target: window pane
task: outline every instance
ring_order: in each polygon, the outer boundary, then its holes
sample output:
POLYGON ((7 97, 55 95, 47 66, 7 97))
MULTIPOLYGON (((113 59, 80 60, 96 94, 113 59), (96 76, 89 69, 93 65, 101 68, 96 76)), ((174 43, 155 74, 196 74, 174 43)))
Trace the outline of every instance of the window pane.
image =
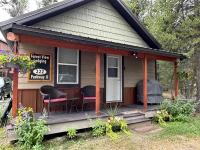
POLYGON ((68 50, 70 49, 59 48, 59 52, 58 55, 59 53, 58 60, 59 58, 59 63, 75 64, 77 64, 77 56, 78 58, 77 54, 78 56, 77 50, 68 50))
POLYGON ((72 83, 70 82, 76 83, 77 81, 77 66, 71 66, 63 65, 59 65, 58 76, 58 82, 62 83, 63 82, 68 82, 72 83))
POLYGON ((118 69, 116 68, 108 68, 108 77, 113 77, 117 78, 118 76, 118 69))
POLYGON ((108 57, 108 67, 118 67, 118 58, 110 57, 108 57))

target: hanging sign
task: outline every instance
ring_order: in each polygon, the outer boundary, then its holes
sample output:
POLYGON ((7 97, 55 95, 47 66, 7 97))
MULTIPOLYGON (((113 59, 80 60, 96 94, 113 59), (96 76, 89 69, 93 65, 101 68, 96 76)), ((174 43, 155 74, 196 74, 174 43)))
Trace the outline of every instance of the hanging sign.
POLYGON ((31 81, 50 81, 51 79, 51 55, 42 54, 38 54, 32 53, 34 54, 30 54, 30 59, 35 61, 36 63, 36 64, 35 68, 30 70, 29 77, 28 76, 30 82, 31 81))

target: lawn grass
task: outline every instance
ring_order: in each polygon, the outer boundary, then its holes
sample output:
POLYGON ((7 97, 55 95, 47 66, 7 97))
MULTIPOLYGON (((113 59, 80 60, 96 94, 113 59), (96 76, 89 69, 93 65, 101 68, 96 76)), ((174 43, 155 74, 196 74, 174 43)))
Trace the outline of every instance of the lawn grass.
POLYGON ((200 118, 198 117, 194 118, 191 118, 191 120, 187 122, 168 122, 164 127, 163 125, 163 129, 159 134, 159 136, 164 138, 168 138, 176 136, 181 136, 196 137, 200 137, 200 118))

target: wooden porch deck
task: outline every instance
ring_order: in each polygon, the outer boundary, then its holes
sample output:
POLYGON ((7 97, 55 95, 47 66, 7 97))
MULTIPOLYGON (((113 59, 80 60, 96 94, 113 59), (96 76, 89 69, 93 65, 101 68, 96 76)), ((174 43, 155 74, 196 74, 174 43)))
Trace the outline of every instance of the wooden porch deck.
MULTIPOLYGON (((76 112, 68 113, 51 113, 48 118, 44 119, 46 120, 49 131, 47 134, 48 135, 67 132, 66 131, 67 128, 74 128, 78 130, 91 128, 92 126, 92 120, 99 118, 104 119, 106 120, 108 116, 107 111, 106 109, 102 109, 100 114, 98 117, 93 109, 93 111, 76 112)), ((145 112, 143 112, 143 105, 132 105, 128 106, 119 108, 119 112, 118 116, 121 118, 125 119, 127 121, 128 125, 138 125, 138 124, 150 122, 152 120, 150 119, 155 113, 157 109, 158 111, 159 105, 150 105, 148 106, 148 110, 145 112)), ((16 135, 14 131, 15 130, 10 129, 6 131, 9 139, 9 141, 15 141, 16 139, 16 135)), ((41 113, 35 113, 35 116, 38 120, 41 116, 41 113)))
MULTIPOLYGON (((76 128, 77 130, 82 129, 90 128, 92 125, 92 120, 97 118, 106 119, 107 119, 108 116, 107 111, 106 109, 102 109, 100 115, 97 116, 94 110, 92 111, 77 112, 67 113, 50 113, 48 118, 45 119, 50 130, 48 134, 53 134, 58 133, 65 132, 67 128, 76 128)), ((127 120, 128 124, 135 123, 133 122, 137 123, 137 122, 149 120, 149 117, 151 117, 153 111, 154 112, 158 109, 158 105, 156 105, 148 106, 148 110, 147 112, 143 112, 143 105, 130 105, 132 106, 128 106, 119 108, 119 111, 118 116, 127 120)), ((41 114, 40 113, 36 113, 35 116, 36 118, 40 118, 41 116, 41 114)))

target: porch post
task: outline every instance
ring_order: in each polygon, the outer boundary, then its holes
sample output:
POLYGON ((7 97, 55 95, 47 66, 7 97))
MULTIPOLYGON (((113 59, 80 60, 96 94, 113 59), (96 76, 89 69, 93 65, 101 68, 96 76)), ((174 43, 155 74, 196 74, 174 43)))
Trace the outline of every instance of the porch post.
POLYGON ((143 61, 143 97, 144 111, 148 110, 147 109, 148 100, 147 93, 147 85, 148 71, 148 66, 147 57, 145 54, 143 61))
MULTIPOLYGON (((17 113, 17 109, 18 105, 17 103, 18 95, 18 70, 16 69, 14 69, 13 78, 13 88, 12 103, 12 116, 15 117, 16 117, 17 113)), ((18 52, 18 44, 15 40, 14 49, 14 53, 17 54, 18 52)))
POLYGON ((174 86, 175 90, 174 88, 175 92, 175 98, 178 96, 179 92, 179 81, 177 73, 178 62, 176 62, 178 61, 174 62, 174 86))
POLYGON ((100 53, 96 53, 96 108, 95 106, 96 114, 99 115, 100 113, 100 53))

